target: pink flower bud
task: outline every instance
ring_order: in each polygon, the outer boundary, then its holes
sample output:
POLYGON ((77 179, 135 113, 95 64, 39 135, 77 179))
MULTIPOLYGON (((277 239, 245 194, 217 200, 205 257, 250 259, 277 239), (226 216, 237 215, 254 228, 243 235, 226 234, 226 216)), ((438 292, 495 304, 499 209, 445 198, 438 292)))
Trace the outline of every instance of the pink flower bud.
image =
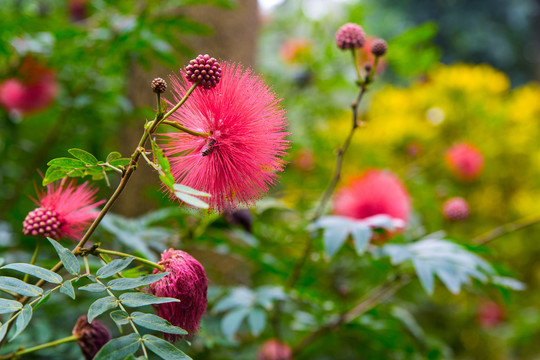
POLYGON ((272 339, 267 341, 262 345, 257 354, 257 360, 292 360, 292 351, 289 345, 282 343, 274 339, 272 339))
POLYGON ((470 181, 476 179, 481 174, 484 163, 484 158, 481 152, 474 146, 468 143, 463 142, 452 146, 446 153, 446 160, 448 165, 455 176, 462 180, 470 181))
POLYGON ((84 315, 79 317, 72 332, 77 337, 77 341, 86 360, 92 360, 99 351, 111 338, 111 336, 106 326, 96 318, 90 324, 87 320, 87 316, 84 315))
POLYGON ((336 43, 338 47, 342 50, 360 48, 363 46, 366 39, 365 33, 361 26, 353 23, 347 23, 338 29, 335 36, 336 43))
POLYGON ((468 204, 464 198, 460 197, 455 197, 446 201, 443 206, 443 212, 444 216, 447 220, 454 221, 459 221, 464 220, 468 218, 470 213, 468 204))

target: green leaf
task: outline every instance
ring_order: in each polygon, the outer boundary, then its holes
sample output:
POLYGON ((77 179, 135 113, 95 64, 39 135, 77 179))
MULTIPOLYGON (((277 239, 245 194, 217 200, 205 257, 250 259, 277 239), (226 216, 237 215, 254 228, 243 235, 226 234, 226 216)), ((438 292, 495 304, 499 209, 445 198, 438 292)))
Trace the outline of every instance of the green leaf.
POLYGON ((147 305, 164 303, 175 302, 180 302, 180 300, 174 298, 162 297, 157 297, 153 295, 149 294, 142 293, 136 292, 132 292, 130 293, 125 293, 120 295, 119 299, 124 306, 133 307, 138 307, 147 305))
POLYGON ((172 325, 171 323, 160 317, 152 314, 148 314, 139 312, 135 312, 131 314, 133 322, 141 326, 151 330, 161 331, 166 333, 184 335, 188 334, 187 331, 179 327, 172 325))
POLYGON ((103 284, 99 283, 92 283, 81 287, 79 287, 79 290, 82 290, 90 292, 101 292, 106 291, 106 287, 103 284))
POLYGON ((248 314, 250 310, 249 308, 241 308, 232 311, 226 314, 223 318, 221 322, 221 327, 222 331, 229 339, 233 339, 234 336, 238 330, 242 322, 248 314))
POLYGON ((96 317, 111 309, 116 308, 118 304, 116 298, 113 296, 109 296, 103 298, 97 299, 95 302, 91 304, 88 310, 88 322, 90 323, 96 317))
POLYGON ((157 337, 152 335, 146 334, 143 338, 145 346, 157 355, 166 360, 187 360, 191 358, 184 353, 169 342, 157 337))
POLYGON ((10 277, 0 276, 0 289, 14 292, 21 295, 30 297, 37 296, 43 293, 42 289, 36 286, 28 284, 23 281, 19 279, 10 277))
POLYGON ((113 166, 119 167, 120 166, 126 166, 130 163, 131 159, 129 158, 120 158, 122 159, 117 159, 109 161, 109 164, 113 166))
POLYGON ((97 165, 98 163, 98 159, 88 152, 84 150, 76 148, 72 148, 74 149, 69 149, 68 152, 76 158, 83 161, 85 163, 91 165, 97 165))
POLYGON ((264 329, 266 325, 266 312, 259 308, 253 308, 249 314, 248 317, 248 324, 250 328, 251 332, 255 337, 259 336, 264 329))
POLYGON ((4 266, 0 269, 8 269, 17 271, 37 277, 48 282, 58 284, 62 283, 62 277, 55 273, 50 270, 34 265, 23 263, 13 263, 4 266))
POLYGON ((8 326, 4 324, 5 325, 0 326, 0 341, 2 341, 7 333, 7 328, 8 326))
POLYGON ((351 230, 351 234, 353 239, 355 249, 358 254, 361 255, 365 252, 372 234, 372 231, 370 227, 363 223, 359 222, 355 224, 351 230))
POLYGON ((128 313, 122 310, 115 310, 110 313, 111 320, 112 319, 120 329, 122 325, 125 325, 129 323, 129 318, 128 320, 129 315, 128 313))
POLYGON ((65 168, 54 166, 52 166, 47 169, 42 182, 43 187, 59 179, 61 179, 67 176, 67 171, 65 168))
POLYGON ((45 303, 49 300, 51 295, 51 291, 49 290, 47 290, 47 291, 43 293, 42 299, 36 303, 33 307, 34 312, 40 306, 45 303))
POLYGON ((159 280, 165 276, 166 276, 170 273, 164 273, 148 275, 141 276, 137 278, 124 278, 111 280, 107 285, 111 290, 115 290, 119 291, 122 290, 126 290, 148 285, 159 280))
POLYGON ((140 339, 139 335, 135 333, 131 333, 131 334, 114 339, 105 344, 101 349, 96 355, 93 360, 123 360, 128 356, 134 353, 139 349, 140 345, 140 339))
POLYGON ((64 247, 56 241, 50 238, 47 238, 54 247, 59 257, 62 262, 64 267, 70 274, 74 275, 78 275, 80 271, 80 265, 78 260, 74 254, 71 251, 64 247))
POLYGON ((188 204, 198 208, 207 209, 209 208, 209 205, 205 202, 191 195, 189 195, 185 193, 177 191, 175 191, 174 195, 182 201, 188 204))
POLYGON ((15 321, 15 332, 9 341, 11 342, 13 340, 27 327, 32 317, 32 308, 29 304, 25 304, 22 310, 15 321))
POLYGON ((114 151, 110 153, 109 153, 106 159, 106 162, 109 162, 121 158, 121 154, 118 152, 114 151))
POLYGON ((61 157, 63 158, 57 158, 52 160, 47 163, 47 165, 51 166, 55 166, 63 168, 67 171, 71 170, 72 169, 84 168, 86 163, 82 161, 77 159, 69 158, 61 157))
POLYGON ((134 259, 134 257, 127 257, 129 258, 116 259, 107 264, 101 268, 96 272, 96 278, 106 278, 112 276, 128 267, 134 259))
POLYGON ((66 281, 64 282, 63 282, 59 290, 62 293, 72 298, 73 299, 75 299, 75 292, 71 281, 66 281))
POLYGON ((17 301, 5 299, 0 298, 0 314, 12 313, 21 309, 22 307, 21 303, 17 301))
POLYGON ((177 191, 188 194, 198 196, 210 197, 212 195, 211 194, 193 189, 193 188, 180 184, 175 184, 174 187, 174 191, 177 191))

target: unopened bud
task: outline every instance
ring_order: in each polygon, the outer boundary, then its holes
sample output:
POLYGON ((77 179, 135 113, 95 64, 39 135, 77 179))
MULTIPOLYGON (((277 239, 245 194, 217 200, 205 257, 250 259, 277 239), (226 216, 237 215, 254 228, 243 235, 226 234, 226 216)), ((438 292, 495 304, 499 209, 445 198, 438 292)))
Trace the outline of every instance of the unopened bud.
POLYGON ((353 23, 347 23, 338 29, 335 36, 336 43, 338 47, 342 50, 360 48, 364 45, 366 38, 365 33, 361 26, 353 23))
POLYGON ((86 360, 92 360, 99 351, 111 338, 111 336, 106 326, 97 319, 94 319, 91 324, 87 320, 87 316, 84 315, 79 317, 72 332, 77 337, 77 341, 86 360))
POLYGON ((461 197, 454 197, 445 202, 443 206, 443 213, 446 219, 452 221, 459 221, 464 220, 468 218, 470 213, 469 207, 465 199, 461 197))
POLYGON ((161 78, 156 78, 152 81, 151 85, 153 92, 157 94, 161 94, 165 92, 167 87, 167 84, 165 80, 161 78))
POLYGON ((207 55, 199 55, 197 58, 190 61, 188 66, 185 67, 186 77, 188 81, 193 82, 200 81, 201 86, 206 89, 214 88, 219 82, 221 78, 221 74, 222 70, 219 64, 216 59, 207 55))
POLYGON ((387 52, 388 46, 385 40, 381 39, 377 39, 372 42, 371 47, 371 51, 373 55, 378 56, 382 56, 387 52))

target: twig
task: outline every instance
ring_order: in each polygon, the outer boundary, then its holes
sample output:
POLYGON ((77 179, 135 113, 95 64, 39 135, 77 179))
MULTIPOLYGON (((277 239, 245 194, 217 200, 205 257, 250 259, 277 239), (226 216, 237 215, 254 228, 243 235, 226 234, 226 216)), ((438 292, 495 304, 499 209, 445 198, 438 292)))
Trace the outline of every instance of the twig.
POLYGON ((485 245, 498 238, 508 234, 540 223, 540 216, 536 215, 536 216, 520 219, 516 221, 505 224, 495 228, 483 234, 476 237, 472 240, 475 244, 481 245, 485 245))

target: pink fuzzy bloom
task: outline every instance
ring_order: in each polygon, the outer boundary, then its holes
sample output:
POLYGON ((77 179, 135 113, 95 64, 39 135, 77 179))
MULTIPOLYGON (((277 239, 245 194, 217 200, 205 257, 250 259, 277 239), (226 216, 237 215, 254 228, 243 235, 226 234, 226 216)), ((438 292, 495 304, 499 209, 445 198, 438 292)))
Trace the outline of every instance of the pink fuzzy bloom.
MULTIPOLYGON (((236 65, 224 63, 220 82, 212 89, 197 88, 183 106, 171 116, 172 120, 192 130, 209 134, 208 139, 181 132, 163 134, 165 138, 164 151, 171 164, 171 170, 176 182, 212 194, 209 203, 212 209, 222 212, 226 209, 235 208, 241 204, 250 205, 268 191, 270 186, 276 183, 278 176, 276 172, 282 171, 286 162, 282 159, 290 142, 284 138, 290 133, 285 131, 287 126, 285 111, 280 104, 280 100, 260 78, 236 65)), ((179 101, 190 87, 184 74, 180 77, 174 75, 170 77, 174 94, 175 101, 179 101)))
POLYGON ((474 146, 468 143, 463 142, 452 146, 446 153, 446 160, 448 165, 455 176, 462 180, 470 181, 478 177, 482 171, 484 163, 484 158, 481 152, 474 146))
POLYGON ((23 223, 23 231, 26 235, 39 236, 46 236, 56 239, 68 236, 74 240, 78 240, 89 225, 96 218, 98 214, 95 208, 105 201, 96 202, 94 197, 98 189, 93 189, 86 183, 79 186, 75 186, 73 181, 70 182, 63 182, 57 186, 53 184, 47 185, 46 191, 38 194, 38 201, 35 202, 39 207, 29 213, 23 223))
POLYGON ((411 209, 411 205, 410 196, 401 182, 394 174, 388 171, 380 170, 369 170, 359 177, 353 179, 349 185, 339 190, 334 199, 333 206, 336 214, 356 219, 364 219, 375 215, 379 215, 383 214, 406 223, 410 215, 411 209))
POLYGON ((445 218, 450 221, 459 221, 464 220, 468 218, 470 213, 469 206, 465 199, 461 197, 455 197, 446 201, 443 205, 443 213, 445 218))
MULTIPOLYGON (((186 252, 179 250, 175 250, 171 248, 162 253, 159 264, 163 266, 163 272, 169 272, 169 275, 156 282, 149 285, 149 292, 154 295, 160 297, 169 297, 179 299, 180 302, 163 303, 155 306, 154 308, 157 314, 168 321, 172 324, 186 330, 191 337, 197 332, 202 316, 206 313, 207 299, 207 278, 203 266, 194 258, 186 252)), ((180 335, 164 334, 165 338, 169 341, 173 342, 180 337, 180 335)), ((153 273, 159 273, 159 269, 155 269, 153 273)))
POLYGON ((0 84, 0 103, 7 111, 18 111, 24 114, 36 112, 45 108, 53 101, 58 91, 58 86, 53 72, 32 58, 25 58, 22 63, 18 72, 19 78, 13 78, 7 79, 0 84))
POLYGON ((289 345, 282 343, 275 339, 272 339, 267 341, 262 345, 257 354, 257 360, 292 360, 292 351, 289 345))
POLYGON ((504 320, 505 316, 505 312, 502 306, 492 301, 483 301, 480 305, 477 314, 477 320, 480 325, 484 328, 493 328, 497 326, 504 320))
POLYGON ((360 48, 364 45, 366 38, 365 32, 361 26, 353 23, 346 23, 338 29, 335 35, 335 40, 337 45, 339 49, 343 50, 360 48))

